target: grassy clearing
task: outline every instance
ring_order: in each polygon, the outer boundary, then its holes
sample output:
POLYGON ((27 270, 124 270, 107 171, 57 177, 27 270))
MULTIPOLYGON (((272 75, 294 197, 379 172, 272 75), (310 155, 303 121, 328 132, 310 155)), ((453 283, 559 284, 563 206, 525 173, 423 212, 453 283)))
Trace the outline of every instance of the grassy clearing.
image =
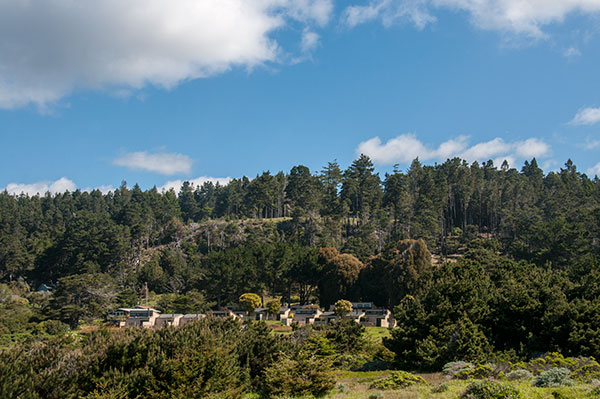
MULTIPOLYGON (((371 398, 385 399, 459 399, 471 381, 447 380, 442 373, 428 374, 419 374, 429 383, 425 385, 415 386, 400 390, 383 391, 370 388, 371 383, 376 379, 385 377, 389 372, 385 371, 373 372, 356 372, 340 371, 335 372, 338 382, 336 390, 327 399, 367 399, 371 398), (436 393, 432 391, 441 384, 445 384, 449 387, 446 391, 436 393)), ((504 382, 515 386, 522 394, 524 399, 555 399, 554 392, 559 393, 570 399, 582 399, 591 398, 590 393, 595 386, 588 384, 580 384, 571 387, 549 388, 537 388, 532 386, 531 381, 524 381, 520 382, 504 382)))

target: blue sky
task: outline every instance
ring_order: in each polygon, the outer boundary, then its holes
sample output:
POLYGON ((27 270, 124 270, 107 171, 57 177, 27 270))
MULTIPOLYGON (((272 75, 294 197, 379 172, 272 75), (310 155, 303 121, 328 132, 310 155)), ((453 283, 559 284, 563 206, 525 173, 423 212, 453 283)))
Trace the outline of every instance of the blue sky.
POLYGON ((133 0, 126 2, 113 0, 44 2, 39 0, 24 3, 0 0, 0 141, 4 153, 0 161, 0 188, 28 192, 117 187, 122 180, 147 188, 177 186, 181 180, 202 180, 256 175, 266 169, 275 172, 303 163, 315 171, 334 159, 346 168, 361 151, 371 156, 380 172, 391 171, 396 162, 404 169, 416 155, 429 165, 457 155, 470 161, 507 160, 516 168, 535 155, 546 170, 557 170, 569 157, 589 175, 600 174, 600 0, 384 0, 356 1, 310 0, 133 0))

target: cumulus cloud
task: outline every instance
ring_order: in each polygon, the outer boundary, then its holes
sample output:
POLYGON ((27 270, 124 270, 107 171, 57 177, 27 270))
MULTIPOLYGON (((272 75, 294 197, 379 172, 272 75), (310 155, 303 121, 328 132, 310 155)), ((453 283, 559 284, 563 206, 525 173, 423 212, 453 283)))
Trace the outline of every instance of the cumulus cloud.
POLYGON ((106 90, 118 93, 127 93, 152 85, 169 89, 183 81, 219 74, 235 66, 252 67, 269 62, 278 62, 282 50, 272 34, 293 23, 319 27, 328 23, 333 9, 333 0, 82 0, 42 0, 12 1, 0 0, 0 108, 16 108, 35 103, 42 108, 77 90, 106 90))
POLYGON ((587 174, 590 176, 600 176, 600 163, 597 163, 596 165, 588 169, 587 170, 587 174))
POLYGON ((178 173, 182 173, 187 174, 191 172, 193 161, 190 157, 182 154, 164 153, 159 153, 153 154, 145 152, 134 152, 126 154, 112 161, 116 165, 126 167, 135 170, 140 170, 153 172, 165 175, 172 175, 178 173))
POLYGON ((67 191, 76 191, 76 184, 71 180, 65 177, 63 177, 55 181, 43 181, 30 184, 14 183, 10 183, 4 188, 9 194, 16 195, 25 194, 30 196, 43 195, 49 192, 52 194, 61 193, 67 191))
POLYGON ((513 166, 517 160, 544 157, 550 154, 552 148, 545 142, 534 137, 523 141, 508 142, 501 138, 496 138, 492 140, 469 145, 469 136, 460 136, 442 143, 436 148, 425 145, 413 134, 404 134, 391 139, 384 144, 378 136, 360 143, 356 149, 357 154, 362 153, 372 158, 374 162, 381 164, 408 163, 417 157, 422 160, 436 160, 443 161, 449 158, 456 157, 470 161, 486 161, 492 159, 496 165, 500 165, 506 160, 513 166))
POLYGON ((592 125, 600 122, 600 108, 595 108, 587 107, 589 108, 584 108, 578 111, 574 118, 570 122, 570 124, 575 125, 592 125))
POLYGON ((582 14, 596 13, 600 11, 600 0, 453 0, 370 0, 368 4, 363 6, 351 6, 346 8, 343 14, 343 19, 350 27, 379 18, 386 25, 399 20, 411 20, 417 27, 421 28, 431 22, 435 21, 434 13, 436 9, 445 8, 467 13, 472 23, 480 29, 504 31, 518 34, 522 34, 535 38, 541 38, 545 36, 542 27, 549 24, 562 22, 568 15, 577 13, 582 14))
MULTIPOLYGON (((194 187, 202 186, 205 182, 211 182, 214 184, 226 185, 233 179, 229 177, 222 178, 201 176, 195 179, 189 180, 185 180, 190 182, 194 187)), ((159 192, 164 192, 173 189, 178 194, 183 184, 184 180, 175 180, 166 182, 163 186, 157 188, 159 192)))

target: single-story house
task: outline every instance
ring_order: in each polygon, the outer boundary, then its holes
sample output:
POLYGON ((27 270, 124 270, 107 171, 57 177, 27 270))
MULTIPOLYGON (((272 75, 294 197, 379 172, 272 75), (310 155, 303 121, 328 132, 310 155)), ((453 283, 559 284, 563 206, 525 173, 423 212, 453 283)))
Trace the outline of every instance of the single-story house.
POLYGON ((196 321, 202 319, 206 317, 206 315, 197 313, 199 314, 185 314, 179 321, 179 326, 183 326, 191 322, 196 321))
POLYGON ((162 314, 157 318, 156 318, 154 327, 159 328, 170 326, 178 327, 183 316, 183 314, 162 314))
POLYGON ((108 319, 113 321, 117 327, 142 327, 149 328, 154 326, 156 320, 159 316, 161 312, 152 308, 138 305, 132 308, 120 308, 108 314, 108 319))
POLYGON ((314 324, 317 325, 322 325, 331 323, 336 321, 337 319, 337 315, 332 311, 327 311, 329 312, 324 312, 321 314, 316 318, 315 317, 314 324))
MULTIPOLYGON (((318 318, 323 312, 317 307, 309 305, 309 306, 297 308, 293 308, 290 314, 292 320, 300 325, 313 324, 316 318, 318 318)), ((290 317, 286 318, 290 320, 290 317)))

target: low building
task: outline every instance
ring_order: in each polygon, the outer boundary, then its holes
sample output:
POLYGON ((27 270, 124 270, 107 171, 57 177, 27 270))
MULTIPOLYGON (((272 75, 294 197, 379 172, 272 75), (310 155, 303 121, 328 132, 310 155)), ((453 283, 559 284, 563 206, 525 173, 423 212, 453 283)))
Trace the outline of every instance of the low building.
POLYGON ((185 314, 179 321, 179 326, 183 326, 189 323, 199 320, 203 319, 207 316, 206 315, 198 313, 196 314, 185 314))
POLYGON ((180 325, 180 321, 184 315, 182 314, 161 314, 155 321, 154 327, 159 328, 170 326, 177 327, 180 325))
POLYGON ((308 306, 292 308, 289 314, 292 318, 288 317, 287 319, 297 323, 302 326, 309 324, 314 324, 316 318, 318 318, 323 312, 317 307, 313 305, 308 306))
POLYGON ((331 323, 336 321, 337 317, 336 313, 332 311, 327 311, 329 312, 324 312, 321 314, 316 318, 315 317, 314 324, 317 325, 322 325, 331 323))
POLYGON ((255 320, 261 320, 280 321, 289 317, 290 309, 285 307, 281 307, 278 314, 272 315, 274 314, 269 314, 266 308, 257 308, 254 313, 255 313, 255 320))
POLYGON ((391 312, 387 309, 372 309, 370 310, 365 310, 364 315, 361 319, 361 324, 366 326, 389 327, 396 327, 396 322, 391 312))
MULTIPOLYGON (((387 309, 379 308, 372 302, 354 302, 352 305, 352 311, 343 317, 346 319, 350 319, 365 326, 390 327, 395 327, 396 323, 391 312, 387 309)), ((331 313, 334 309, 334 304, 330 306, 331 313)), ((330 318, 330 322, 337 319, 330 318)))
POLYGON ((154 326, 156 320, 159 316, 161 312, 152 308, 138 305, 132 308, 120 308, 108 314, 108 319, 114 323, 117 327, 139 327, 150 328, 154 326))

